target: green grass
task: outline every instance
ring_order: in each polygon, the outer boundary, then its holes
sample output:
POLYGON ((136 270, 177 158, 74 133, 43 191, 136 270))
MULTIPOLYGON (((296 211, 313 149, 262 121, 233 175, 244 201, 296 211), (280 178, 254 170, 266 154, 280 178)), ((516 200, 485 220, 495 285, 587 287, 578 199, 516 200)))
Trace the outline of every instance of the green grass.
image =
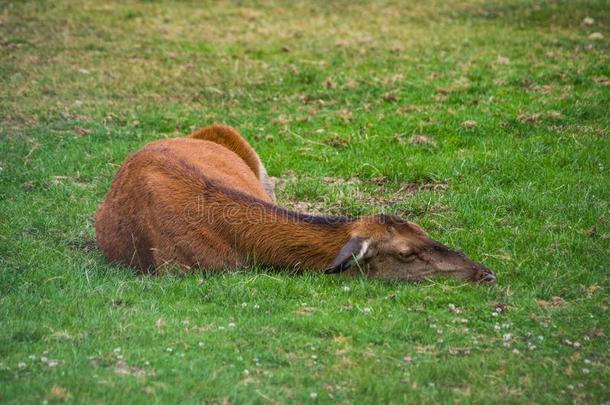
POLYGON ((34 403, 59 401, 119 403, 180 402, 264 403, 271 402, 437 403, 472 402, 602 403, 610 400, 609 302, 610 102, 610 17, 608 1, 529 1, 325 2, 245 2, 117 1, 32 1, 0 2, 0 403, 34 403), (126 268, 108 265, 94 244, 93 216, 125 156, 151 140, 184 135, 193 129, 220 121, 234 126, 244 134, 260 154, 271 175, 284 179, 277 195, 281 204, 355 215, 386 211, 420 223, 434 238, 461 249, 497 272, 498 284, 490 287, 438 280, 416 284, 399 284, 311 274, 292 276, 261 269, 238 273, 136 277, 126 268), (412 135, 425 135, 435 144, 411 145, 412 135))

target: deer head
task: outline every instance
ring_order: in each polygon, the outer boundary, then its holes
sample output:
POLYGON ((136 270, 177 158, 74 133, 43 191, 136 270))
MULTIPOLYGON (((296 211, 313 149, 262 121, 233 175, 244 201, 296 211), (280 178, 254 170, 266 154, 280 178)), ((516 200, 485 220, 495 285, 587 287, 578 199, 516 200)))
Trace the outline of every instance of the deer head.
POLYGON ((336 273, 347 271, 356 273, 361 270, 371 277, 382 279, 411 281, 420 280, 436 275, 444 275, 464 280, 488 283, 494 282, 496 278, 495 274, 484 266, 469 259, 465 255, 429 238, 419 226, 394 216, 382 215, 362 218, 353 229, 350 240, 343 246, 334 260, 327 269, 327 273, 336 273))

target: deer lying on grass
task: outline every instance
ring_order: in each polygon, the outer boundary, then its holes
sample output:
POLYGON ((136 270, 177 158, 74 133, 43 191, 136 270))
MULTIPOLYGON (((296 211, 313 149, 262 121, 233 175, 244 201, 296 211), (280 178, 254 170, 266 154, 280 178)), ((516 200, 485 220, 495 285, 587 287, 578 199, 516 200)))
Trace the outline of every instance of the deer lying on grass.
POLYGON ((256 264, 281 268, 307 268, 328 273, 364 274, 375 278, 401 280, 420 280, 436 274, 443 274, 461 279, 482 282, 494 282, 496 277, 492 271, 428 237, 420 227, 395 216, 380 215, 355 218, 312 216, 292 212, 276 205, 272 185, 258 156, 245 139, 229 126, 214 125, 199 130, 188 137, 156 141, 130 156, 119 170, 96 218, 97 241, 110 261, 128 265, 140 272, 151 272, 167 265, 178 265, 188 269, 196 266, 218 270, 256 264))

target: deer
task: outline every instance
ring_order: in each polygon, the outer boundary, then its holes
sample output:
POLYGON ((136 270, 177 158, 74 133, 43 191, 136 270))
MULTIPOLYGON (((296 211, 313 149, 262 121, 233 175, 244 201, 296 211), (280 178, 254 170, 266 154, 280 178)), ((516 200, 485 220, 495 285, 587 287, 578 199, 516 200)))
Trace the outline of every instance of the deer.
POLYGON ((186 137, 153 141, 129 156, 118 171, 104 200, 97 213, 95 226, 97 242, 108 261, 131 267, 137 273, 155 274, 170 266, 181 271, 209 270, 218 272, 249 268, 254 265, 285 271, 300 271, 304 269, 325 274, 360 275, 383 280, 420 281, 439 275, 480 283, 493 283, 497 279, 493 271, 428 236, 420 226, 394 215, 382 214, 354 217, 309 215, 288 210, 277 205, 272 183, 258 155, 247 141, 234 129, 225 125, 212 125, 198 130, 186 137))

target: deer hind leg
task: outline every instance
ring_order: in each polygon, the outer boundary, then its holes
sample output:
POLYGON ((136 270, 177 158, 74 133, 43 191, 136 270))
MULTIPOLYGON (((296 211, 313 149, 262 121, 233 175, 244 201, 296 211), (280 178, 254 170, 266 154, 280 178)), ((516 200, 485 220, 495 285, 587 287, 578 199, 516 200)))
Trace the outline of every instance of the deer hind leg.
POLYGON ((247 164, 260 181, 264 189, 271 199, 275 202, 274 186, 265 169, 258 155, 251 146, 236 130, 229 126, 223 125, 212 125, 200 129, 192 133, 189 137, 214 142, 223 146, 235 153, 247 164))

